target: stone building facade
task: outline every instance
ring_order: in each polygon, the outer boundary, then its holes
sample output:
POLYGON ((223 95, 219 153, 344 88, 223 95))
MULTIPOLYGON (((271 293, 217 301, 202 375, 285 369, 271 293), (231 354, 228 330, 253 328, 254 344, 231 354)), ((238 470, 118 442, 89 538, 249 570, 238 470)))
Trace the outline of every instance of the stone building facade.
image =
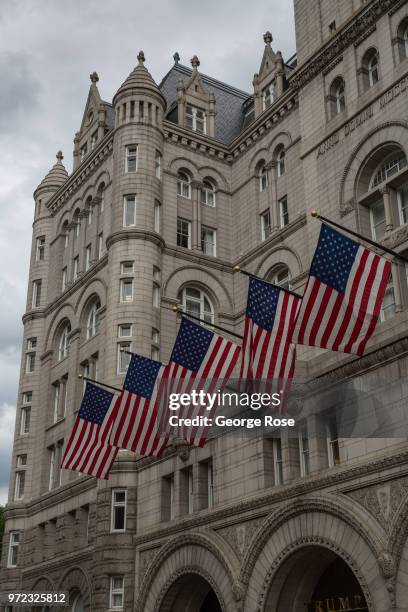
MULTIPOLYGON (((60 152, 55 165, 34 192, 35 214, 11 477, 0 576, 0 590, 68 590, 71 610, 157 612, 256 612, 365 610, 383 612, 408 610, 408 454, 406 439, 340 439, 327 415, 313 414, 299 440, 218 436, 201 449, 175 445, 159 461, 121 452, 107 483, 59 469, 61 455, 84 391, 78 372, 119 387, 123 381, 127 357, 120 348, 167 361, 178 328, 174 304, 239 333, 243 328, 247 278, 234 272, 235 265, 302 293, 320 225, 307 214, 311 208, 403 253, 408 251, 408 2, 395 0, 294 1, 297 57, 286 60, 272 48, 272 36, 267 31, 262 61, 248 94, 201 74, 196 55, 189 69, 175 53, 173 66, 158 86, 138 55, 138 64, 108 104, 99 98, 97 73, 91 74, 91 85, 80 129, 75 136, 73 174, 67 175, 60 152)), ((301 347, 297 367, 309 380, 333 376, 369 385, 375 381, 391 406, 404 407, 408 393, 408 290, 405 266, 395 263, 378 325, 364 358, 301 347)))

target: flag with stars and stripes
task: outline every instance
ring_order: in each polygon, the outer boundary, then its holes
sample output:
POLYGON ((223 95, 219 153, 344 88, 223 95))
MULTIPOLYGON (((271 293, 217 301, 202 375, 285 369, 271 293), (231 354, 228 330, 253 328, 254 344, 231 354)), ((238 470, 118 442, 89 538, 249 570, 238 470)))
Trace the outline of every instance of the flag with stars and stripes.
MULTIPOLYGON (((239 358, 241 347, 203 326, 183 317, 169 363, 165 368, 164 377, 167 383, 167 393, 189 393, 193 390, 198 392, 215 393, 225 387, 239 358)), ((170 435, 184 439, 194 445, 202 447, 205 443, 209 427, 204 425, 194 426, 172 426, 167 422, 162 426, 170 435)), ((198 416, 213 417, 217 405, 207 411, 208 405, 195 405, 191 403, 172 413, 183 418, 192 419, 198 416)), ((165 412, 166 418, 170 416, 169 411, 165 412)))
POLYGON ((127 449, 141 455, 160 456, 167 446, 168 438, 159 434, 158 408, 158 395, 164 367, 161 363, 139 355, 133 355, 129 364, 121 395, 118 401, 117 410, 111 433, 110 440, 113 445, 123 449, 127 449))
POLYGON ((379 316, 391 269, 390 262, 335 230, 326 224, 322 224, 317 248, 313 258, 307 284, 293 332, 292 341, 299 344, 319 347, 363 356, 367 342, 374 331, 379 316))
POLYGON ((101 478, 108 479, 110 470, 119 449, 109 443, 109 436, 115 412, 115 407, 119 394, 105 389, 86 381, 85 391, 77 417, 62 459, 61 467, 101 478))
POLYGON ((296 294, 255 277, 250 277, 247 302, 240 374, 241 380, 255 380, 259 382, 268 381, 268 389, 273 380, 279 389, 289 380, 293 378, 296 354, 295 347, 290 341, 290 334, 301 299, 296 294))

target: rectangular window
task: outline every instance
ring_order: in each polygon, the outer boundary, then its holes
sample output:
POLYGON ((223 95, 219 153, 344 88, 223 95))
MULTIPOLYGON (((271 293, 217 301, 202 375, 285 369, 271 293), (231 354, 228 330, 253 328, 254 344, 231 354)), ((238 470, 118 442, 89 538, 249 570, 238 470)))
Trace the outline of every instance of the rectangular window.
POLYGON ((282 451, 281 438, 277 438, 273 440, 273 451, 274 465, 275 485, 279 485, 283 484, 283 468, 282 451))
POLYGON ((124 604, 124 580, 123 576, 112 576, 110 582, 110 608, 116 610, 123 610, 124 604))
POLYGON ((128 195, 124 197, 124 200, 123 227, 136 226, 136 195, 128 195))
POLYGON ((383 321, 387 320, 391 318, 395 315, 395 296, 393 284, 393 277, 391 273, 388 281, 381 308, 380 315, 380 320, 383 321))
POLYGON ((78 277, 79 271, 79 256, 76 256, 73 261, 73 280, 76 281, 78 277))
POLYGON ((18 563, 18 553, 20 542, 20 532, 16 531, 11 531, 9 538, 9 550, 7 566, 8 568, 16 567, 18 563))
POLYGON ((202 226, 201 229, 201 245, 203 253, 206 255, 216 257, 216 231, 208 227, 202 226))
POLYGON ((99 260, 102 256, 103 252, 103 233, 100 233, 98 236, 98 258, 99 260))
POLYGON ((16 472, 15 488, 15 492, 14 499, 16 500, 20 500, 24 497, 25 483, 25 471, 16 472))
POLYGON ((93 208, 91 207, 90 206, 87 212, 88 212, 87 220, 88 218, 88 225, 92 225, 93 217, 93 208))
POLYGON ((40 261, 44 260, 45 248, 45 236, 41 236, 43 237, 38 237, 36 240, 36 261, 40 261))
POLYGON ((213 464, 211 460, 207 462, 207 488, 208 506, 209 508, 213 507, 214 503, 214 487, 213 468, 213 464))
POLYGON ((267 211, 261 214, 261 237, 263 241, 267 239, 271 234, 272 227, 271 226, 271 214, 269 208, 267 211))
POLYGON ((35 366, 35 353, 27 353, 26 356, 26 373, 30 373, 34 372, 35 366))
POLYGON ((160 202, 156 201, 155 200, 154 211, 154 231, 158 233, 160 233, 161 227, 161 206, 160 202))
POLYGON ((22 455, 17 455, 16 460, 16 464, 17 468, 23 467, 27 465, 27 454, 20 454, 22 455))
POLYGON ((206 115, 203 110, 187 104, 186 111, 186 127, 195 131, 202 134, 206 134, 206 115))
POLYGON ((94 150, 98 139, 98 134, 96 130, 91 136, 90 144, 90 148, 92 152, 94 150))
POLYGON ((125 262, 121 262, 121 274, 132 274, 134 271, 134 262, 132 261, 123 261, 125 262))
POLYGON ((132 324, 128 323, 130 324, 120 324, 118 327, 118 337, 122 338, 125 337, 131 337, 132 335, 132 324))
POLYGON ((160 335, 158 330, 154 328, 152 328, 152 343, 157 344, 159 344, 159 341, 160 335))
POLYGON ((329 468, 340 464, 340 450, 338 434, 336 414, 327 416, 326 428, 327 432, 327 442, 328 456, 329 468))
POLYGON ((132 350, 131 347, 132 346, 130 342, 122 342, 118 344, 118 362, 117 371, 119 375, 126 372, 129 364, 131 356, 129 353, 132 350))
POLYGON ((299 449, 300 469, 300 473, 302 477, 307 476, 310 472, 310 464, 309 445, 309 441, 306 422, 301 426, 299 433, 299 449))
POLYGON ((85 270, 88 271, 91 265, 91 250, 92 248, 90 244, 86 247, 85 270))
POLYGON ((66 288, 67 284, 67 267, 64 267, 62 270, 62 281, 61 286, 62 292, 64 292, 66 288))
POLYGON ((137 170, 137 145, 130 145, 126 146, 126 172, 136 172, 137 170))
POLYGON ((25 434, 29 433, 30 429, 31 409, 30 407, 26 407, 21 409, 21 415, 20 432, 21 434, 25 434))
POLYGON ((32 286, 32 308, 36 308, 40 307, 41 303, 41 295, 42 281, 40 280, 34 280, 32 286))
POLYGON ((385 232, 385 212, 384 207, 383 200, 379 200, 370 206, 370 219, 372 238, 375 240, 379 241, 383 239, 385 232))
POLYGON ((35 350, 37 346, 37 339, 36 337, 32 337, 32 338, 27 339, 27 350, 35 350))
POLYGON ((79 237, 80 233, 80 221, 79 217, 77 217, 75 226, 74 235, 75 239, 77 239, 79 237))
POLYGON ((175 497, 174 478, 174 474, 172 474, 162 478, 162 520, 165 521, 173 520, 175 515, 175 497))
POLYGON ((152 345, 151 350, 151 359, 156 361, 160 361, 160 355, 159 348, 155 346, 152 345))
POLYGON ((190 249, 191 247, 191 222, 185 219, 178 217, 177 220, 177 246, 190 249))
POLYGON ((156 151, 155 162, 155 172, 156 178, 161 179, 162 169, 162 156, 160 152, 158 151, 156 151))
POLYGON ((54 407, 53 412, 53 422, 56 423, 59 419, 59 415, 60 395, 60 391, 61 391, 59 382, 57 382, 53 384, 53 395, 54 399, 53 403, 54 407))
POLYGON ((154 283, 153 284, 153 288, 152 301, 153 307, 158 308, 160 307, 160 287, 158 284, 154 283))
POLYGON ((133 301, 133 279, 121 279, 120 284, 120 298, 121 302, 129 302, 133 301))
POLYGON ((22 395, 22 402, 24 405, 31 404, 32 402, 32 392, 30 391, 26 392, 25 391, 22 395))
POLYGON ((279 205, 280 223, 280 227, 282 228, 286 226, 289 222, 289 216, 288 209, 287 196, 285 196, 278 201, 279 205))
POLYGON ((120 489, 112 489, 111 516, 111 532, 126 532, 126 518, 127 496, 127 489, 118 490, 120 489))

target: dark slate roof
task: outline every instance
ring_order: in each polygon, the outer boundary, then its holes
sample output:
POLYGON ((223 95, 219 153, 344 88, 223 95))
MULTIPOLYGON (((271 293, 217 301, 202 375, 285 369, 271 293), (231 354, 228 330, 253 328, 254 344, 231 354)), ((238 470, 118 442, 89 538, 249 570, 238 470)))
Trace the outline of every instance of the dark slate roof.
POLYGON ((105 101, 101 101, 105 107, 106 113, 106 122, 109 129, 113 129, 114 127, 115 120, 113 107, 111 103, 105 101))
MULTIPOLYGON (((200 72, 200 76, 207 91, 214 94, 216 115, 215 120, 215 137, 219 140, 227 144, 231 142, 240 132, 242 128, 244 115, 243 110, 243 104, 250 96, 250 94, 205 75, 200 72)), ((177 83, 181 78, 185 83, 191 76, 193 70, 181 64, 175 64, 163 79, 159 87, 167 102, 167 119, 174 121, 177 91, 177 83)))

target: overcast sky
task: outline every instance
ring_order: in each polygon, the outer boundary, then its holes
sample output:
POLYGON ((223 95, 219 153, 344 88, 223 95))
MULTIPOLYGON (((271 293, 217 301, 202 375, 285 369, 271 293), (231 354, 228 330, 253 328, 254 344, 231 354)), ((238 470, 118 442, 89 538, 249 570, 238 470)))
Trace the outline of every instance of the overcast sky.
POLYGON ((136 57, 140 49, 144 49, 147 67, 158 83, 173 64, 172 54, 178 50, 183 64, 188 64, 194 54, 199 55, 201 72, 250 92, 254 72, 258 71, 264 47, 262 36, 267 29, 273 33, 273 50, 281 50, 286 60, 295 52, 292 0, 258 0, 254 5, 245 0, 207 0, 201 3, 190 0, 163 0, 153 3, 136 0, 78 0, 70 2, 57 2, 53 0, 0 0, 0 252, 0 288, 1 304, 0 333, 0 503, 5 503, 7 495, 20 359, 20 344, 23 330, 21 319, 25 306, 33 205, 32 194, 37 185, 55 162, 55 153, 62 148, 67 169, 71 173, 73 138, 79 128, 90 84, 89 74, 96 69, 101 79, 98 84, 102 98, 109 101, 137 62, 136 57))

